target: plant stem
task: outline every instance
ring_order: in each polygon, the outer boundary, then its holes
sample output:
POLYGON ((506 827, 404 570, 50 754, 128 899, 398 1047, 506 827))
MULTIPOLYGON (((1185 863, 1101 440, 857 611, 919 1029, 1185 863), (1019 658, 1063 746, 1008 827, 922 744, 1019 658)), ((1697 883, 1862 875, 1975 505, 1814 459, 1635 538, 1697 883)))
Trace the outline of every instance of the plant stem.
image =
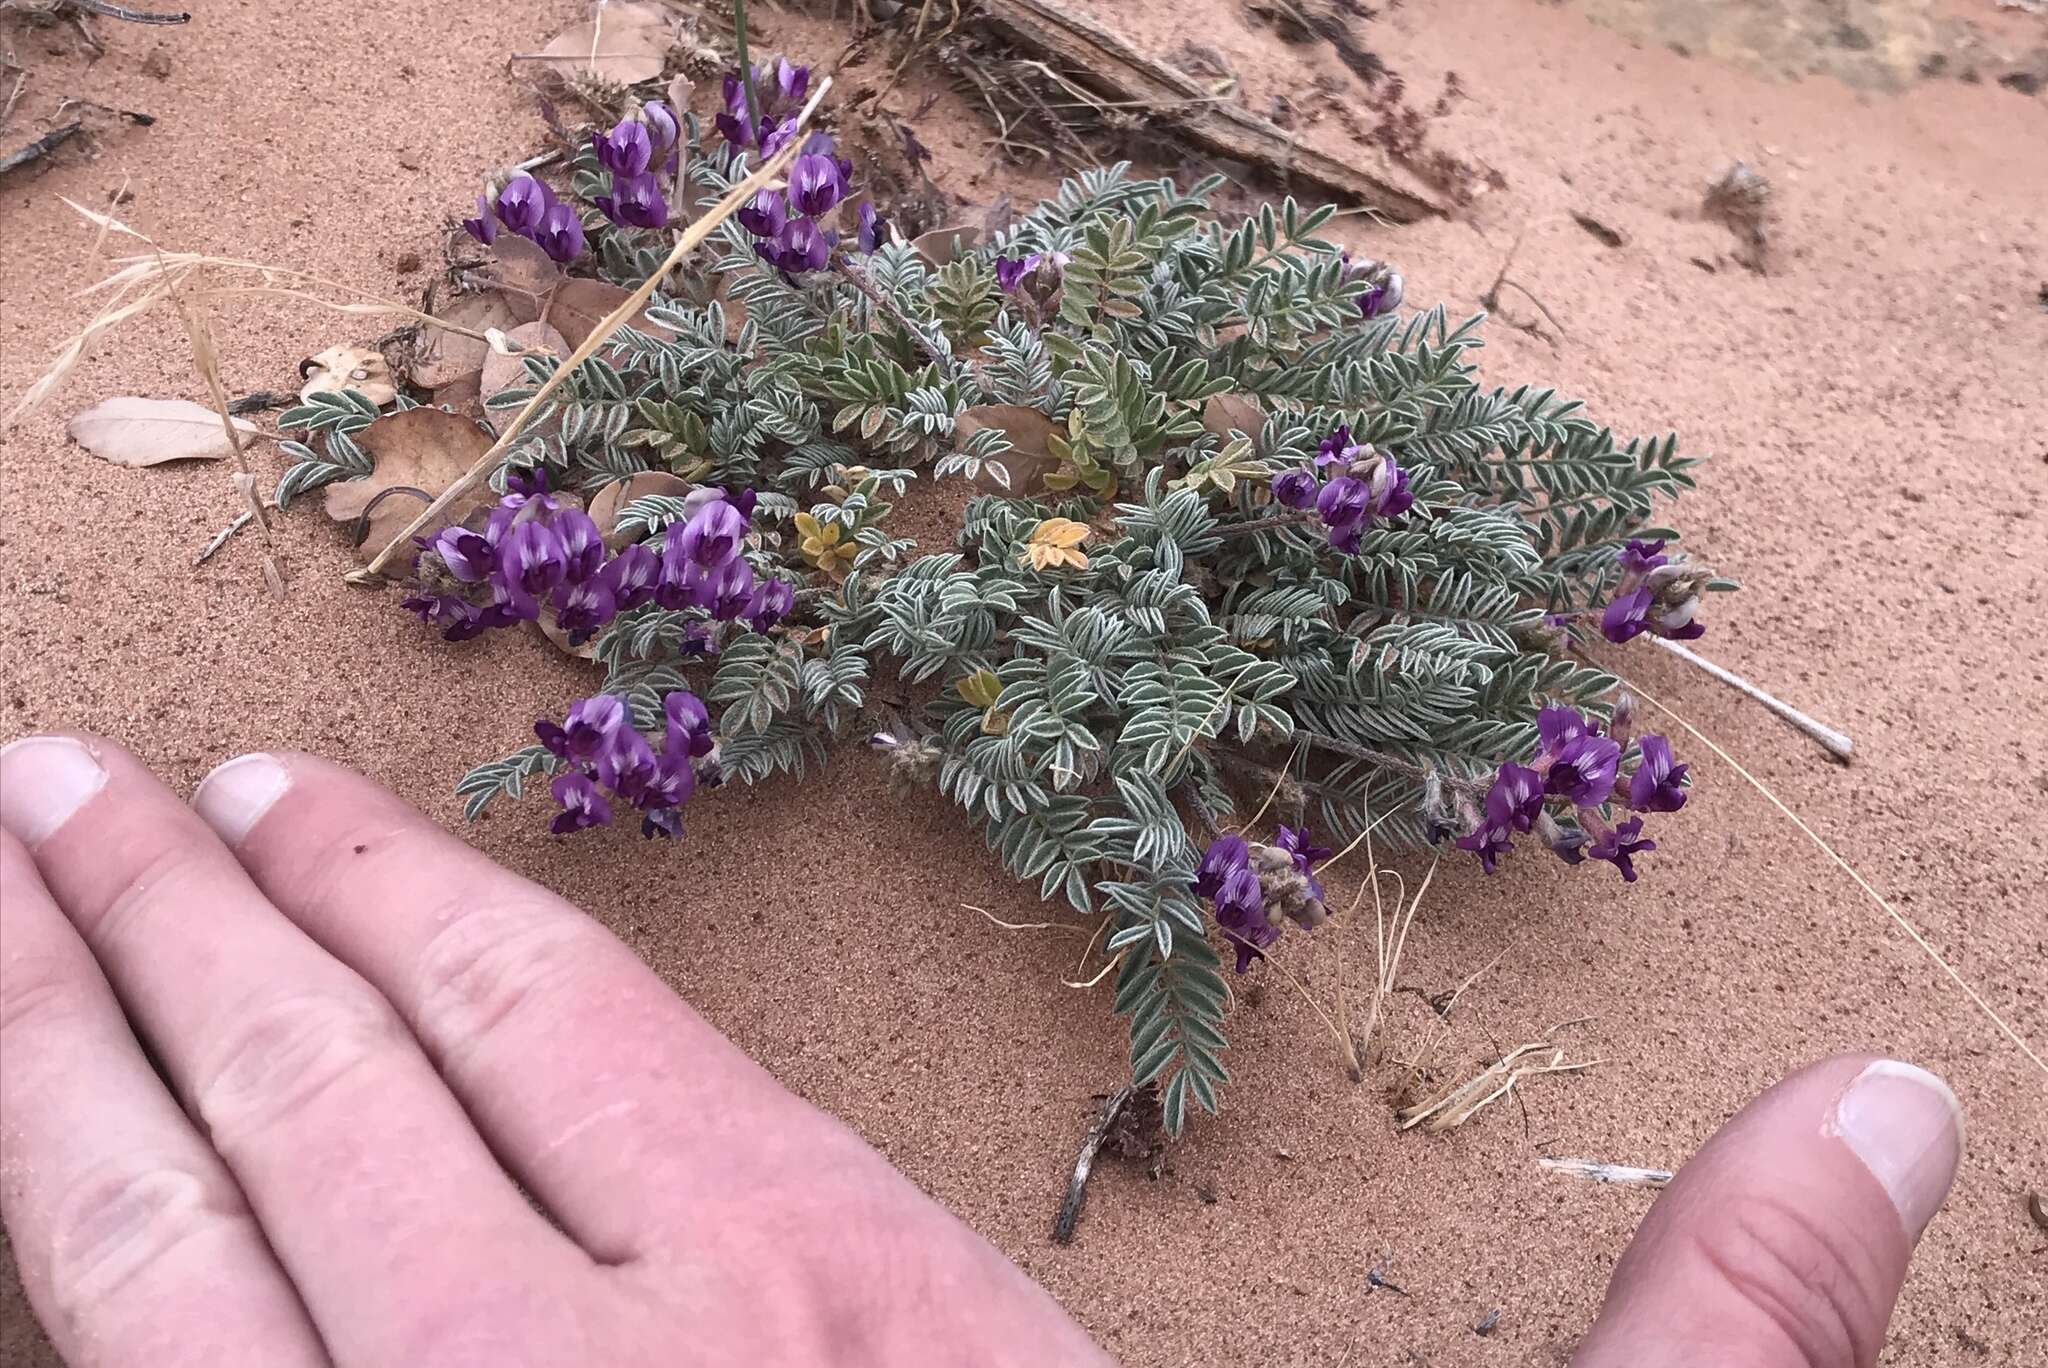
POLYGON ((1441 770, 1433 771, 1426 767, 1392 754, 1338 738, 1304 730, 1296 733, 1298 738, 1313 747, 1381 766, 1418 779, 1428 778, 1432 772, 1445 784, 1454 788, 1484 790, 1492 780, 1486 776, 1467 777, 1441 770))
POLYGON ((760 127, 758 101, 755 88, 753 65, 750 58, 745 0, 731 0, 734 14, 736 51, 744 94, 749 130, 758 140, 760 127))

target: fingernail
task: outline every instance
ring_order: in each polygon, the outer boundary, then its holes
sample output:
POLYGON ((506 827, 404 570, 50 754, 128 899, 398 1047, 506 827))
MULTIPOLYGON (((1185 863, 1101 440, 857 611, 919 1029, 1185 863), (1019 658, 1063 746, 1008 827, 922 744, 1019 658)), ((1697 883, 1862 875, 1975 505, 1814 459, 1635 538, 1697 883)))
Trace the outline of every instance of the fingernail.
POLYGON ((107 783, 108 775, 85 744, 69 736, 36 736, 15 741, 0 750, 0 826, 32 848, 58 830, 107 783))
POLYGON ((290 787, 291 775, 284 763, 266 753, 251 753, 231 760, 216 768, 201 782, 192 799, 195 810, 230 847, 238 846, 260 819, 290 787))
POLYGON ((1869 1065, 1854 1079, 1838 1101, 1829 1129, 1846 1143, 1888 1193, 1910 1238, 1917 1239, 1946 1198, 1959 1164, 1963 1142, 1963 1113, 1954 1093, 1941 1078, 1915 1065, 1884 1059, 1869 1065))

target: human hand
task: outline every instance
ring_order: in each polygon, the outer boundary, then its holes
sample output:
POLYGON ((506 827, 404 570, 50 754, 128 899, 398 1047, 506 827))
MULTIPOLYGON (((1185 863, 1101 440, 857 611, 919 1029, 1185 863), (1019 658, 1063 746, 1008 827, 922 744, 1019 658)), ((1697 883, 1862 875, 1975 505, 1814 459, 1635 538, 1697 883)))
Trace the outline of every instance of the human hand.
MULTIPOLYGON (((840 1125, 788 1093, 695 1015, 623 946, 574 908, 492 864, 368 781, 308 756, 246 756, 209 775, 188 810, 127 753, 102 741, 44 736, 0 753, 0 1205, 31 1300, 67 1360, 108 1365, 467 1364, 1063 1364, 1107 1361, 1043 1293, 840 1125)), ((1582 1368, 1734 1363, 1750 1368, 1846 1368, 1873 1363, 1914 1241, 1945 1195, 1961 1151, 1960 1119, 1945 1085, 1910 1066, 1844 1057, 1810 1067, 1764 1094, 1708 1143, 1655 1205, 1616 1271, 1604 1312, 1574 1362, 1582 1368)))

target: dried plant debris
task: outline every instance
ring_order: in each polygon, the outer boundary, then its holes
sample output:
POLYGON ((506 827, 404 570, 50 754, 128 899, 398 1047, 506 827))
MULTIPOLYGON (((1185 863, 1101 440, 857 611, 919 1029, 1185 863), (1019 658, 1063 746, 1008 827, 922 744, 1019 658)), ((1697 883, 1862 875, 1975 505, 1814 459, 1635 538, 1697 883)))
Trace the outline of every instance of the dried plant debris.
MULTIPOLYGON (((73 417, 68 426, 69 435, 95 456, 110 463, 133 468, 181 460, 217 460, 233 454, 220 414, 194 401, 124 396, 106 399, 73 417)), ((238 431, 253 437, 261 430, 244 420, 234 419, 238 431)))
POLYGON ((1665 1187, 1674 1177, 1673 1171, 1616 1164, 1579 1158, 1545 1156, 1538 1159, 1539 1166, 1546 1170, 1603 1184, 1665 1187))
POLYGON ((1738 238, 1737 259, 1749 269, 1760 274, 1767 269, 1773 214, 1773 190, 1768 178, 1745 162, 1736 161, 1707 190, 1700 209, 1703 215, 1728 227, 1738 238))
POLYGON ((1222 100, 1199 79, 1143 53, 1123 35, 1048 0, 984 0, 958 34, 935 48, 938 58, 971 87, 998 128, 997 143, 1018 160, 1051 159, 1078 167, 1099 159, 1088 138, 1109 142, 1119 150, 1171 149, 1254 170, 1279 183, 1306 187, 1349 204, 1362 204, 1397 222, 1438 215, 1446 211, 1437 191, 1397 164, 1376 170, 1325 154, 1294 139, 1272 123, 1222 100))
POLYGON ((2034 1223, 2044 1231, 2048 1231, 2048 1203, 2039 1191, 2029 1193, 2027 1201, 2027 1210, 2034 1223))
POLYGON ((1156 1162, 1164 1148, 1164 1112, 1157 1088, 1148 1084, 1140 1086, 1127 1085, 1106 1096, 1083 1140, 1069 1184, 1052 1229, 1052 1239, 1059 1244, 1070 1244, 1086 1198, 1086 1188, 1096 1157, 1106 1145, 1127 1159, 1148 1159, 1156 1162))
POLYGON ((599 1, 591 18, 565 28, 532 57, 564 77, 625 86, 661 76, 674 35, 674 22, 664 6, 639 0, 599 1))
POLYGON ((304 382, 299 392, 299 402, 309 402, 313 394, 337 392, 344 389, 355 389, 380 407, 393 403, 397 393, 387 360, 381 351, 366 347, 336 346, 299 362, 299 374, 304 382))
MULTIPOLYGON (((491 435, 466 417, 430 407, 420 407, 380 417, 354 435, 354 441, 372 458, 371 474, 329 485, 324 492, 324 509, 330 518, 352 526, 353 542, 370 554, 382 549, 431 501, 461 478, 491 446, 491 435)), ((494 501, 488 490, 480 490, 466 501, 459 501, 448 510, 452 522, 494 501)))
POLYGON ((1247 0, 1246 9, 1254 19, 1272 22, 1279 37, 1292 42, 1328 41, 1340 58, 1360 79, 1370 86, 1389 73, 1384 61, 1365 47, 1353 22, 1371 19, 1371 12, 1356 0, 1247 0))
POLYGON ((1521 1080, 1545 1074, 1571 1072, 1590 1068, 1599 1061, 1566 1062, 1564 1049, 1546 1041, 1527 1042, 1486 1067, 1479 1074, 1438 1094, 1425 1102, 1397 1111, 1397 1121, 1403 1131, 1419 1125, 1433 1133, 1451 1130, 1467 1122, 1483 1108, 1507 1096, 1521 1080))

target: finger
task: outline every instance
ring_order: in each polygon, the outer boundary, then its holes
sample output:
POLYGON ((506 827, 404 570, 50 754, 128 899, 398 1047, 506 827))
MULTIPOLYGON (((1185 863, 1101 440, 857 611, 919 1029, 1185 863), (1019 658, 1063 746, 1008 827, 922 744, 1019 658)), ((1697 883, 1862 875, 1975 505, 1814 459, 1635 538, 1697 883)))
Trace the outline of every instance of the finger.
POLYGON ((29 1298, 58 1349, 69 1361, 167 1368, 237 1364, 316 1365, 327 1362, 318 1337, 232 1178, 150 1069, 92 957, 46 892, 26 851, 13 836, 0 832, 0 1147, 0 1209, 29 1298))
POLYGON ((1703 1363, 1740 1363, 1758 1368, 1863 1368, 1876 1362, 1914 1244, 1947 1195, 1962 1151, 1962 1114, 1954 1095, 1939 1078, 1912 1065, 1865 1056, 1842 1056, 1806 1068, 1761 1095, 1707 1142, 1655 1204, 1616 1269, 1601 1316, 1573 1361, 1575 1368, 1667 1368, 1703 1363))
POLYGON ((632 952, 581 911, 476 853, 367 779, 309 756, 256 754, 230 761, 204 780, 193 801, 277 906, 379 989, 400 1012, 503 1161, 596 1259, 623 1263, 687 1224, 699 1241, 720 1238, 706 1210, 721 1201, 750 1202, 758 1226, 775 1187, 806 1189, 814 1209, 829 1191, 835 1163, 901 1183, 852 1133, 791 1095, 681 1002, 632 952))
POLYGON ((523 1201, 384 999, 272 909, 207 826, 119 746, 40 736, 0 754, 0 821, 31 845, 43 882, 100 963, 119 999, 239 1182, 331 1352, 339 1358, 397 1362, 436 1312, 422 1292, 466 1262, 549 1269, 548 1255, 588 1264, 523 1201))

